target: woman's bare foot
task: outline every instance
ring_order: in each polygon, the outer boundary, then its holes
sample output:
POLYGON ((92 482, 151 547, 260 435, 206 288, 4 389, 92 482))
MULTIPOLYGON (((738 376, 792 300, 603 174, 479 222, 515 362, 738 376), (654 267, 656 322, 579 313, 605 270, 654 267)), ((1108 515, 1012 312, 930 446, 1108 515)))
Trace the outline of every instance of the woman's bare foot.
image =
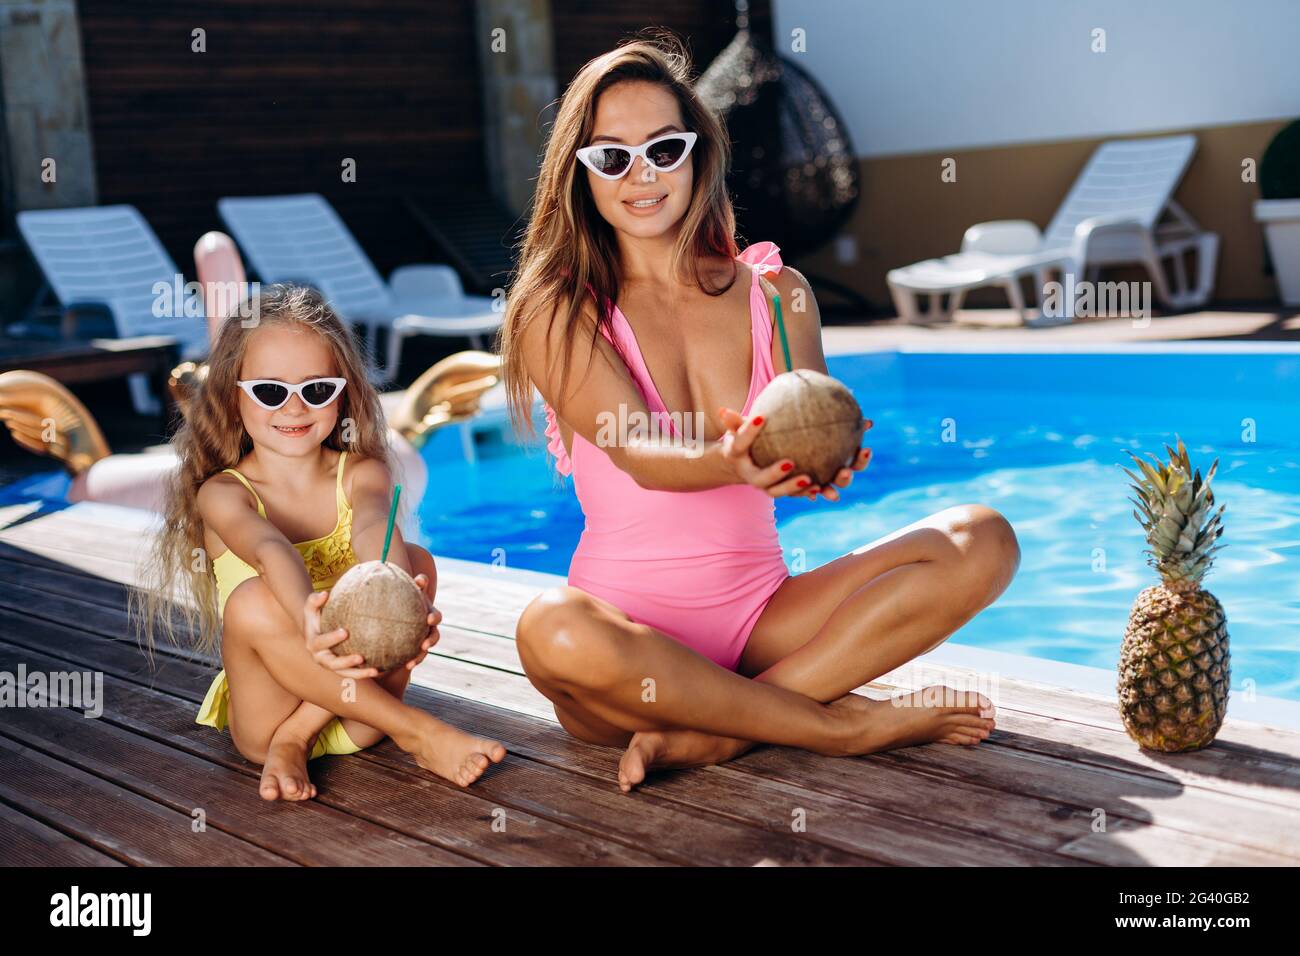
POLYGON ((933 742, 961 745, 975 745, 988 737, 995 725, 992 702, 986 696, 973 692, 964 692, 942 685, 936 685, 886 700, 873 700, 851 693, 827 706, 844 721, 845 735, 832 755, 860 755, 933 742))
MULTIPOLYGON (((875 701, 852 693, 828 705, 843 718, 848 732, 844 751, 834 755, 857 755, 931 742, 973 746, 988 736, 994 725, 993 718, 979 716, 983 713, 992 714, 992 703, 982 695, 937 685, 885 701, 875 701)), ((737 757, 756 746, 754 742, 687 730, 636 732, 621 759, 618 774, 620 789, 626 792, 643 782, 649 770, 715 765, 737 757)))
POLYGON ((507 751, 499 742, 473 736, 429 716, 428 723, 408 747, 400 741, 395 741, 414 757, 419 766, 462 787, 467 787, 477 780, 491 763, 500 763, 507 751))
POLYGON ((269 744, 259 784, 259 792, 262 798, 269 801, 280 799, 295 801, 315 798, 317 791, 307 772, 307 753, 312 741, 277 731, 269 744))
POLYGON ((689 730, 636 732, 620 761, 618 777, 620 789, 625 792, 642 783, 649 770, 705 766, 721 763, 734 758, 756 746, 754 742, 689 730))

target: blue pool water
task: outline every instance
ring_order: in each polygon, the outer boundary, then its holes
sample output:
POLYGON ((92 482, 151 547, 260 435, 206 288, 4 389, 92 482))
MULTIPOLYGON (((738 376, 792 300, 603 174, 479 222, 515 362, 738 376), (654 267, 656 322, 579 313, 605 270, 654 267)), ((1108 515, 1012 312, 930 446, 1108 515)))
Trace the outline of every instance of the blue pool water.
MULTIPOLYGON (((868 434, 874 460, 835 503, 783 499, 776 504, 780 538, 791 570, 810 569, 944 507, 981 502, 1001 511, 1014 525, 1023 551, 1020 573, 1001 599, 954 635, 952 642, 1113 670, 1131 603, 1140 590, 1157 579, 1142 554, 1146 546, 1128 500, 1127 449, 1156 453, 1180 434, 1203 473, 1217 456, 1221 461, 1214 485, 1227 529, 1206 586, 1223 602, 1229 619, 1234 690, 1253 684, 1260 695, 1300 698, 1300 354, 1221 350, 1210 352, 1139 351, 1098 354, 877 353, 830 358, 829 370, 852 388, 875 428, 868 434)), ((438 554, 564 575, 583 524, 569 479, 557 479, 541 446, 484 445, 474 466, 464 463, 452 432, 444 431, 425 448, 431 475, 419 516, 427 544, 438 554)))

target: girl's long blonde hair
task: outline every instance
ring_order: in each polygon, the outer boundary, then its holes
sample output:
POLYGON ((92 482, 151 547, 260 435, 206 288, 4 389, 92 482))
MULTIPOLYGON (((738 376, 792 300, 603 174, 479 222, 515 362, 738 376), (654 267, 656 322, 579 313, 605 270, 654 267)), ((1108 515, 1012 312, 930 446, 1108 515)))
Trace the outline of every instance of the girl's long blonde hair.
POLYGON ((251 334, 266 326, 290 326, 311 329, 323 338, 333 354, 339 376, 347 379, 336 426, 323 445, 337 451, 347 450, 353 459, 378 458, 394 473, 386 423, 377 393, 366 376, 366 365, 350 331, 315 290, 286 284, 266 286, 223 324, 209 353, 207 377, 191 400, 185 419, 170 441, 178 463, 168 479, 162 525, 142 572, 140 584, 130 592, 129 612, 144 646, 151 653, 159 631, 177 646, 186 642, 211 655, 218 648, 221 628, 216 587, 197 503, 197 492, 205 480, 225 468, 235 466, 253 447, 240 417, 237 381, 251 334), (257 315, 256 324, 246 328, 239 316, 257 315))
MULTIPOLYGON (((699 134, 692 156, 694 175, 691 199, 672 253, 672 275, 688 275, 703 292, 719 296, 730 288, 708 289, 701 278, 700 262, 710 256, 736 257, 735 218, 725 181, 730 162, 730 143, 723 123, 695 94, 690 61, 680 41, 665 31, 651 38, 632 40, 586 63, 565 91, 548 140, 532 203, 531 213, 498 342, 512 425, 529 438, 534 434, 531 410, 533 388, 522 353, 523 332, 528 323, 548 311, 540 306, 556 302, 554 321, 561 321, 564 337, 562 355, 569 355, 588 285, 596 293, 598 323, 609 327, 620 284, 619 252, 613 228, 601 217, 574 153, 593 136, 596 102, 602 93, 619 82, 640 81, 661 85, 677 98, 687 129, 699 134)), ((564 396, 570 370, 566 361, 561 369, 558 394, 564 396)), ((600 331, 599 324, 592 334, 593 348, 600 331)))

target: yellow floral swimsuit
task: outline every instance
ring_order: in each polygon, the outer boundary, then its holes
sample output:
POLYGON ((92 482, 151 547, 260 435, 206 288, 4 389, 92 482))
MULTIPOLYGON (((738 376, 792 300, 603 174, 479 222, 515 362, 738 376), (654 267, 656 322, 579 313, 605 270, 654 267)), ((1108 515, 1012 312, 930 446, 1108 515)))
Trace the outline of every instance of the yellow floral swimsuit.
MULTIPOLYGON (((316 591, 332 587, 340 576, 358 560, 351 546, 352 509, 343 491, 344 466, 347 452, 343 450, 338 458, 336 494, 337 521, 334 530, 322 537, 293 544, 301 555, 316 591)), ((219 597, 219 611, 223 616, 225 603, 238 585, 259 573, 228 549, 211 562, 219 597)), ((196 717, 196 722, 222 730, 227 726, 230 695, 226 673, 223 668, 213 681, 196 717)), ((335 717, 319 732, 309 760, 326 754, 350 754, 360 750, 346 732, 339 718, 335 717)), ((259 515, 266 517, 263 503, 247 479, 233 467, 222 470, 238 478, 255 498, 259 515)))

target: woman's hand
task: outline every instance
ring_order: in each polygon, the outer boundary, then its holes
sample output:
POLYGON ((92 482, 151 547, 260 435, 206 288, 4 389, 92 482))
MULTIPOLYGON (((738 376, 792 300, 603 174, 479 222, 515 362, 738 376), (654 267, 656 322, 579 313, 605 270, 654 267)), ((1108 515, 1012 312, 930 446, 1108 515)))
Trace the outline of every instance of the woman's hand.
MULTIPOLYGON (((412 670, 426 657, 428 652, 440 639, 440 634, 437 628, 442 619, 442 613, 430 603, 430 612, 427 618, 429 629, 428 634, 423 642, 417 655, 403 665, 408 670, 412 670)), ((414 580, 425 594, 427 600, 431 600, 432 596, 429 592, 429 580, 427 575, 422 573, 415 576, 414 580)))
MULTIPOLYGON (((814 489, 814 493, 808 496, 814 501, 818 492, 829 500, 835 501, 840 497, 837 488, 847 487, 851 483, 854 472, 865 470, 871 459, 871 449, 864 447, 859 449, 858 453, 851 467, 841 468, 834 479, 831 485, 823 486, 819 489, 814 489)), ((868 419, 865 429, 870 429, 873 423, 868 419)))
POLYGON ((345 640, 347 636, 346 629, 340 628, 327 633, 321 634, 320 612, 330 593, 326 590, 311 593, 304 606, 305 638, 307 648, 317 663, 341 677, 360 678, 371 678, 379 676, 377 668, 361 666, 365 660, 362 655, 356 654, 340 657, 331 648, 345 640))
MULTIPOLYGON (((863 447, 850 467, 841 468, 830 485, 818 486, 807 474, 792 474, 795 464, 787 459, 775 462, 766 468, 758 467, 750 455, 750 449, 763 423, 761 415, 746 419, 736 411, 725 407, 720 410, 720 417, 727 430, 722 439, 724 457, 740 480, 766 491, 770 496, 805 496, 810 500, 815 500, 819 494, 832 501, 839 500, 838 488, 846 487, 852 482, 853 472, 864 470, 870 460, 871 449, 863 447)), ((872 422, 867 420, 864 432, 872 427, 872 422)))

